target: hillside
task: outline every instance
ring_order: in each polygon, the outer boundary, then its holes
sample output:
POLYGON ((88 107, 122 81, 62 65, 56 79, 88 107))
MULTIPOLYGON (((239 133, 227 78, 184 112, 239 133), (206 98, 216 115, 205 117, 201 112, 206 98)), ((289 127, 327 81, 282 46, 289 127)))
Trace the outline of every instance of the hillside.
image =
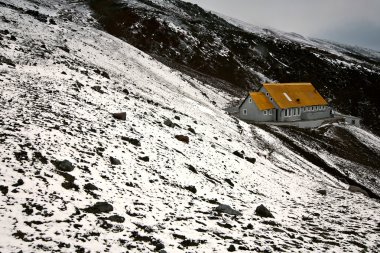
POLYGON ((347 46, 315 39, 309 39, 297 34, 292 34, 256 27, 206 11, 196 5, 178 0, 87 0, 94 13, 94 16, 105 30, 111 34, 126 41, 167 65, 182 71, 200 80, 204 80, 210 77, 207 82, 232 94, 242 97, 250 90, 258 88, 264 82, 312 82, 324 97, 326 97, 334 108, 346 114, 362 117, 365 125, 379 135, 380 131, 380 99, 380 59, 379 52, 347 46))
POLYGON ((370 173, 363 170, 375 169, 380 147, 380 138, 364 130, 338 123, 298 135, 290 129, 271 127, 267 129, 244 123, 229 115, 223 110, 235 97, 229 93, 164 65, 126 42, 100 30, 89 9, 79 1, 0 0, 0 106, 0 252, 229 252, 233 251, 262 252, 284 251, 289 252, 321 251, 374 252, 380 247, 379 174, 374 170, 370 173), (315 155, 323 148, 323 159, 329 166, 341 172, 346 181, 332 174, 310 157, 305 150, 315 155), (358 153, 350 158, 351 151, 338 149, 347 138, 340 133, 353 137, 351 145, 358 153), (361 186, 369 195, 348 191, 349 185, 361 186), (256 211, 263 204, 270 212, 256 211), (350 163, 348 174, 343 171, 345 163, 350 163), (315 135, 326 136, 318 142, 315 135), (365 160, 375 154, 373 162, 365 160))

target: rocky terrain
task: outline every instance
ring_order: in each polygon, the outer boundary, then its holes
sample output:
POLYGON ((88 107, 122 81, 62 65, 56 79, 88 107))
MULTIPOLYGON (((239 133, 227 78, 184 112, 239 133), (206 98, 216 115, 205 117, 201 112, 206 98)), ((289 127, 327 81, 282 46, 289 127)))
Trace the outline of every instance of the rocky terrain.
POLYGON ((0 252, 272 252, 276 251, 295 252, 315 251, 376 252, 380 246, 379 181, 378 167, 380 144, 378 137, 362 129, 337 123, 314 130, 305 130, 249 125, 227 114, 223 109, 236 98, 228 92, 164 65, 133 46, 101 30, 90 9, 80 1, 0 0, 0 152, 0 252))
POLYGON ((232 94, 244 97, 248 91, 260 88, 263 82, 312 82, 324 97, 328 98, 330 105, 344 113, 362 117, 365 125, 379 135, 380 131, 380 99, 380 53, 368 50, 315 39, 309 39, 297 34, 285 33, 271 29, 263 29, 206 11, 196 5, 178 0, 88 0, 89 5, 94 12, 94 17, 99 21, 99 25, 111 34, 128 42, 169 66, 180 70, 200 80, 207 80, 207 82, 232 94))

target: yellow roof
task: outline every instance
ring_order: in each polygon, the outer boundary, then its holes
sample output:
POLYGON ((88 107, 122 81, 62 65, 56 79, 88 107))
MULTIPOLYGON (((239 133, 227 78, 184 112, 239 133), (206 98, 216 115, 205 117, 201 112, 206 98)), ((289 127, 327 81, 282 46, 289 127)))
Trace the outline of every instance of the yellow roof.
POLYGON ((266 97, 264 93, 260 92, 252 92, 251 91, 250 96, 255 103, 261 111, 262 110, 273 109, 275 108, 273 104, 270 101, 268 97, 266 97))
POLYGON ((273 84, 263 84, 264 88, 268 91, 270 95, 278 105, 282 109, 296 107, 310 106, 321 105, 327 105, 326 101, 318 92, 311 83, 277 83, 273 84))

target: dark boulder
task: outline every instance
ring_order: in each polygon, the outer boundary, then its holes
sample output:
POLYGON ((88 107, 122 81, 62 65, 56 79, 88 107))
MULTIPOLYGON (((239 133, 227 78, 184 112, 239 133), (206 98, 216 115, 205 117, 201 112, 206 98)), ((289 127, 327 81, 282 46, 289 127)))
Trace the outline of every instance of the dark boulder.
POLYGON ((242 213, 238 211, 233 209, 233 208, 228 205, 223 204, 219 204, 218 206, 214 208, 214 211, 221 213, 224 213, 232 215, 242 215, 242 213))
POLYGON ((112 157, 110 157, 110 161, 112 165, 121 165, 121 161, 116 158, 112 157))
POLYGON ((187 136, 181 135, 177 135, 174 137, 178 140, 187 144, 189 144, 189 137, 187 136))
POLYGON ((75 167, 70 161, 66 160, 61 161, 57 160, 53 161, 52 160, 53 165, 57 168, 55 169, 65 172, 69 172, 73 171, 75 167))
POLYGON ((92 213, 96 214, 101 213, 107 213, 113 211, 113 206, 110 204, 106 202, 97 202, 92 206, 84 209, 82 210, 88 213, 92 213))
POLYGON ((120 120, 124 120, 125 122, 126 118, 126 112, 122 112, 120 113, 112 113, 112 116, 116 119, 120 120))
POLYGON ((257 207, 255 213, 257 215, 264 218, 274 218, 274 217, 270 211, 263 205, 261 205, 257 207))

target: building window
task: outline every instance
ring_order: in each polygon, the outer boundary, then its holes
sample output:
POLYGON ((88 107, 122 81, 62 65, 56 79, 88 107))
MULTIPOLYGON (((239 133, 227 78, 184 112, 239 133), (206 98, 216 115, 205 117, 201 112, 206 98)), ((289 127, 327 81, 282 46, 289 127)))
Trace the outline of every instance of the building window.
POLYGON ((249 103, 252 103, 252 98, 249 98, 249 103))
POLYGON ((314 107, 312 105, 311 107, 311 111, 314 111, 314 107))
POLYGON ((273 99, 274 98, 270 97, 270 101, 273 101, 273 99))
POLYGON ((269 93, 267 91, 266 96, 269 96, 269 93))
POLYGON ((265 109, 263 112, 264 115, 267 115, 268 113, 267 109, 266 111, 265 109))
POLYGON ((291 117, 292 115, 292 109, 286 109, 285 112, 285 117, 291 117))
POLYGON ((243 109, 243 115, 247 115, 247 109, 243 109))
POLYGON ((272 115, 272 110, 270 108, 269 113, 269 115, 272 115))

